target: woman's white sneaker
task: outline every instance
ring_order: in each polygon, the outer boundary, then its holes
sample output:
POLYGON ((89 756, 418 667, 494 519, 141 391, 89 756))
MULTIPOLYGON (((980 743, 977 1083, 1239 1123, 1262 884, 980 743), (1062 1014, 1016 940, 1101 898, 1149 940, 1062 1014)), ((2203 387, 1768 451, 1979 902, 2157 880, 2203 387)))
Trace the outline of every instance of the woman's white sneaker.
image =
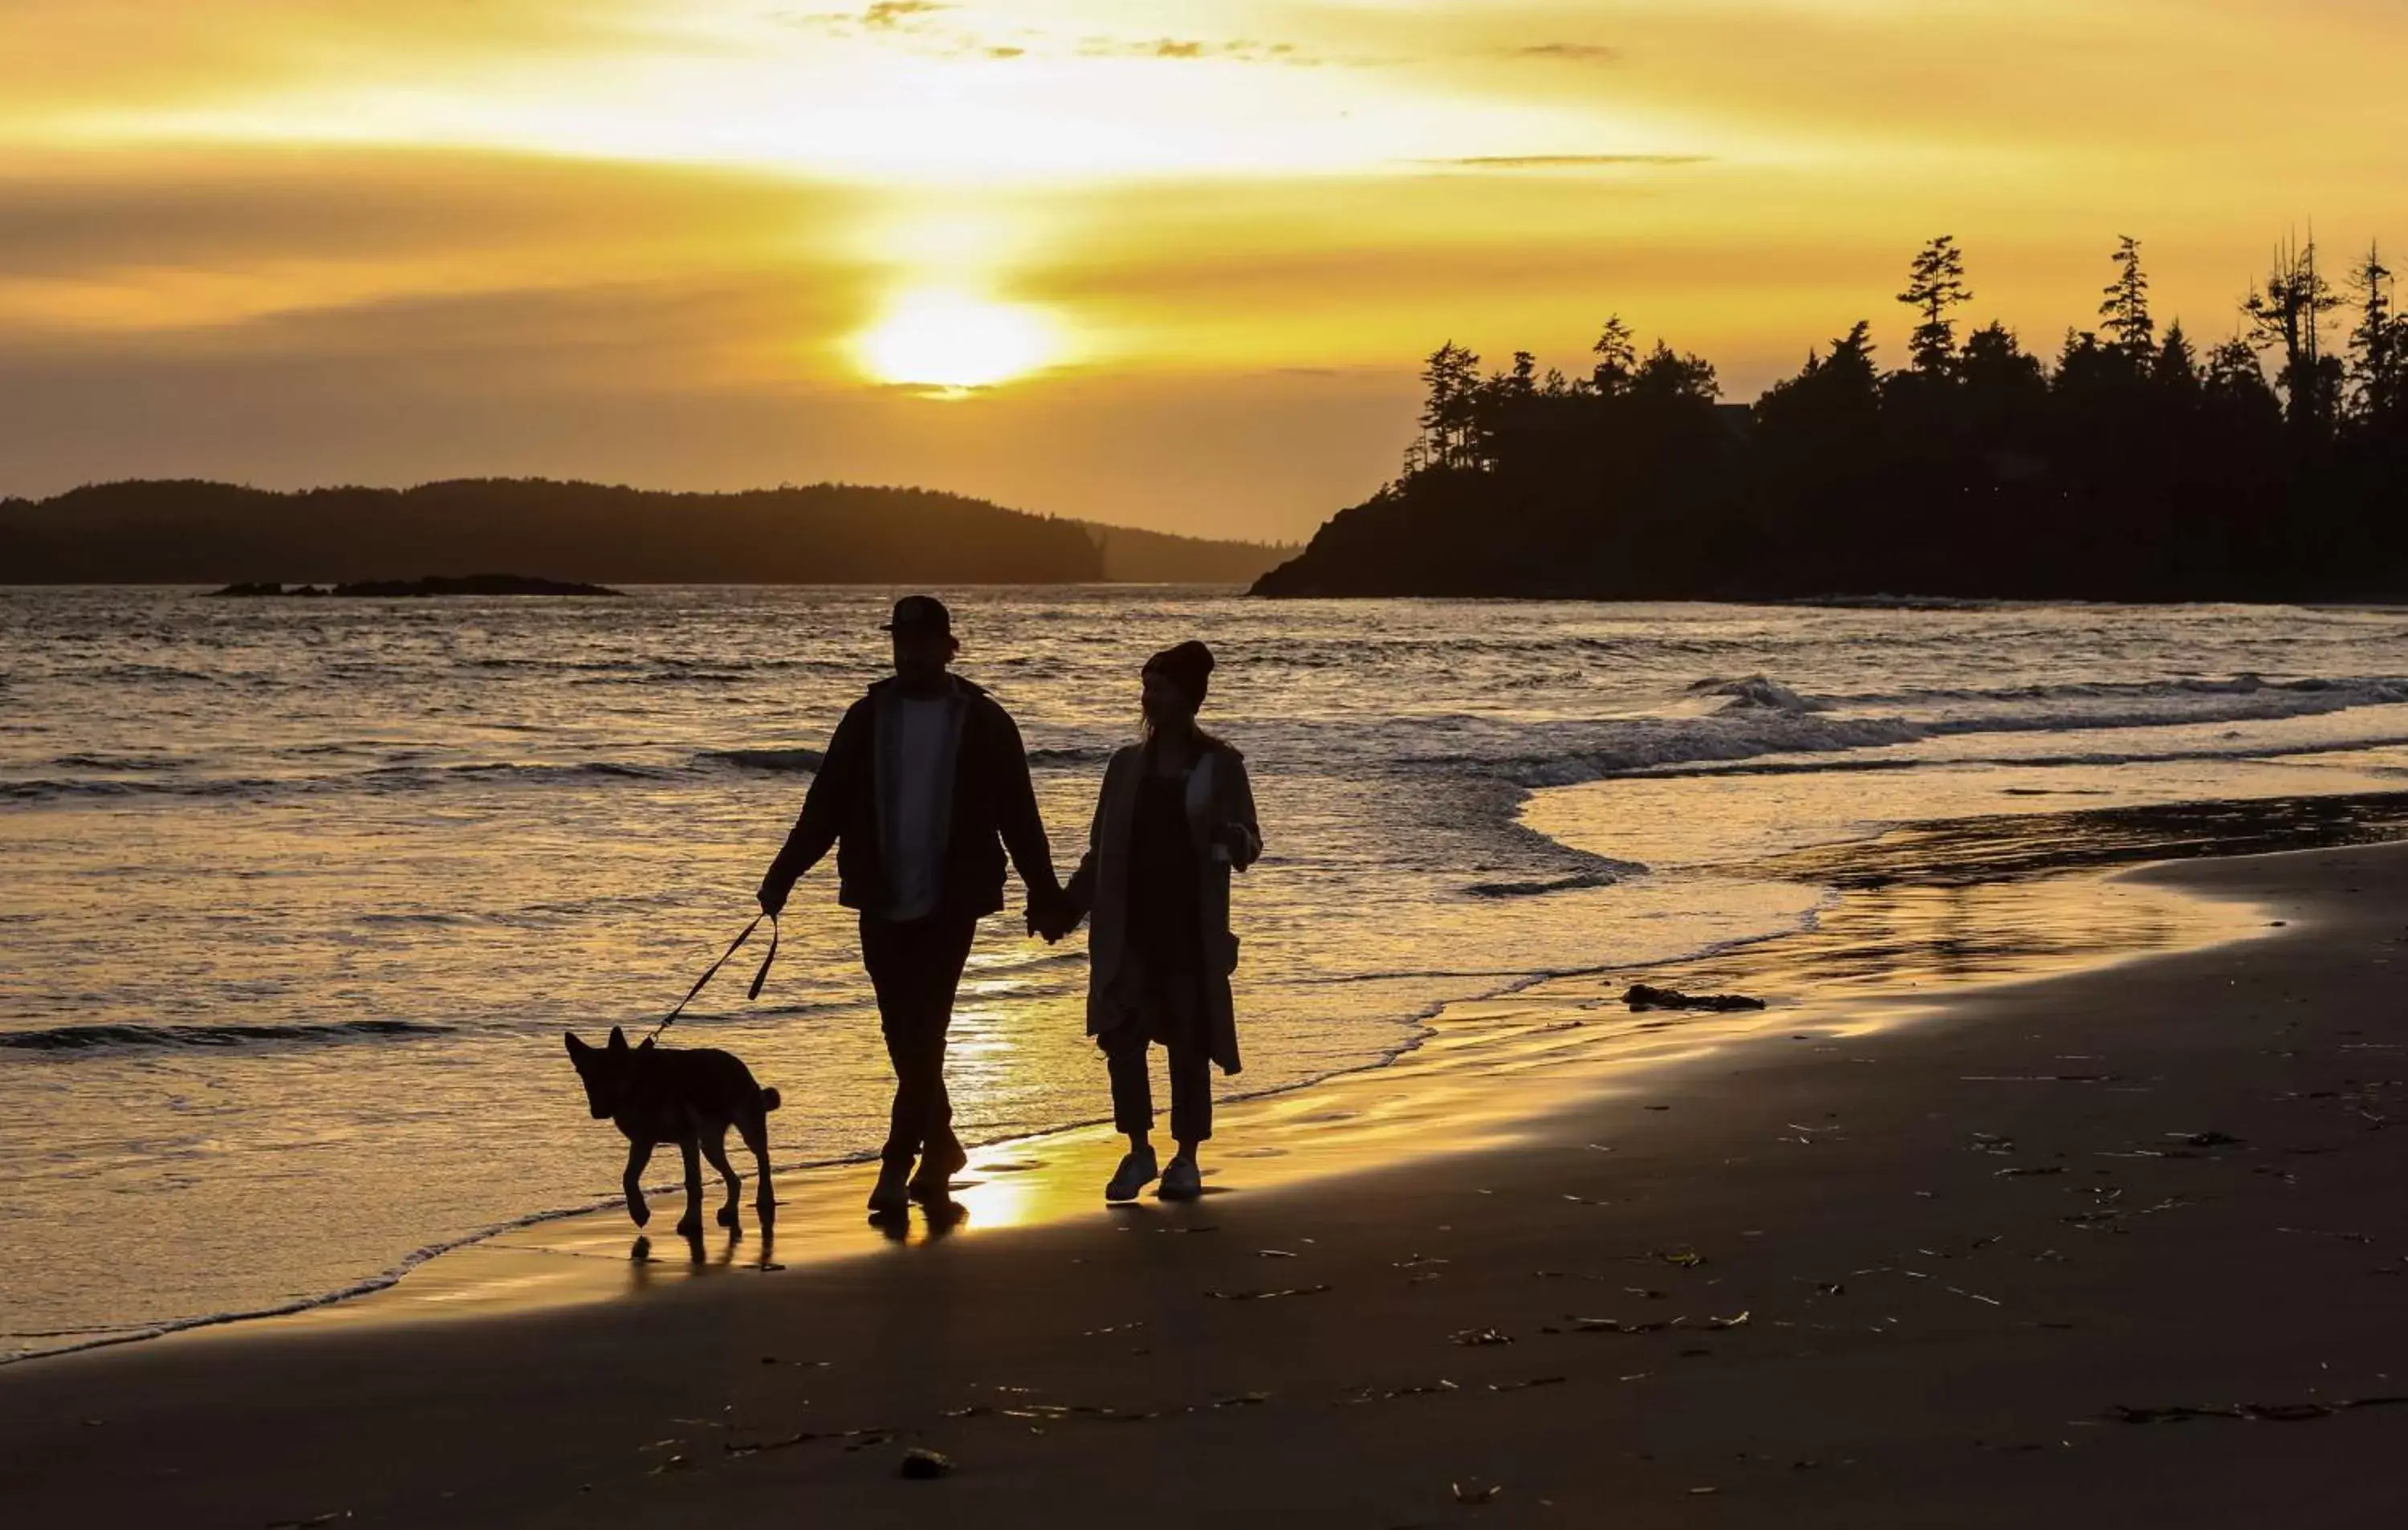
POLYGON ((1158 1177, 1157 1159, 1154 1149, 1133 1150, 1125 1156, 1105 1190, 1105 1200, 1115 1203, 1134 1200, 1146 1185, 1158 1177))

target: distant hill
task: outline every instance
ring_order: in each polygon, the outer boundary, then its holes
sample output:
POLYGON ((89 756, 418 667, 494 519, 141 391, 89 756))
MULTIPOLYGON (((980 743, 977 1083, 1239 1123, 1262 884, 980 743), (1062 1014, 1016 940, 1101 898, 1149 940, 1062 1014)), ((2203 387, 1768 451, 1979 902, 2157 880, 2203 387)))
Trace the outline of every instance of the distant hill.
POLYGON ((1204 539, 1082 522, 1103 553, 1103 579, 1109 582, 1248 584, 1301 551, 1300 547, 1204 539))
POLYGON ((923 490, 828 484, 723 493, 675 493, 548 479, 461 479, 398 490, 342 486, 282 493, 201 480, 132 480, 84 487, 43 500, 0 499, 0 583, 348 582, 511 569, 560 579, 621 583, 1068 583, 1108 581, 1248 583, 1295 550, 1188 538, 1014 511, 979 499, 923 490))

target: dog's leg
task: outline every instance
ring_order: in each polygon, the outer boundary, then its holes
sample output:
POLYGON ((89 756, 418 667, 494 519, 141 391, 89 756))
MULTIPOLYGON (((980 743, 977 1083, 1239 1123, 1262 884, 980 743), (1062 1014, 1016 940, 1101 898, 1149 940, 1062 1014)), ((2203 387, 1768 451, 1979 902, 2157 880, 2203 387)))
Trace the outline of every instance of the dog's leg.
POLYGON ((765 1223, 771 1219, 776 1203, 773 1192, 767 1149, 765 1114, 755 1109, 739 1118, 738 1127, 743 1141, 753 1156, 757 1177, 756 1209, 765 1223))
POLYGON ((703 1225, 700 1208, 702 1196, 700 1175, 700 1153, 696 1137, 689 1136, 681 1143, 686 1194, 686 1210, 676 1229, 681 1236, 690 1238, 699 1237, 703 1225))
POLYGON ((640 1228, 649 1222, 649 1208, 642 1191, 641 1179, 652 1154, 654 1144, 647 1141, 631 1141, 623 1184, 628 1209, 635 1223, 640 1228))
POLYGON ((734 1229, 740 1225, 738 1208, 740 1204, 741 1180, 732 1166, 725 1151, 724 1124, 704 1130, 700 1137, 700 1151, 727 1185, 727 1200, 716 1218, 721 1225, 734 1229))

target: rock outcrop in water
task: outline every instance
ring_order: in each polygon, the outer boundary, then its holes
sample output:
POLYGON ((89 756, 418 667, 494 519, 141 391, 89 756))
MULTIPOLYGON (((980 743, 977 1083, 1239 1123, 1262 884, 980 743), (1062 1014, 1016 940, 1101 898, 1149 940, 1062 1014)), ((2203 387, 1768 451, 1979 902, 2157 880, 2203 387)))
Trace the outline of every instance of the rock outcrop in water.
POLYGON ((306 584, 288 586, 274 582, 236 582, 210 593, 214 597, 251 598, 278 597, 409 598, 472 596, 617 597, 624 593, 603 585, 510 574, 483 574, 459 577, 429 576, 408 580, 374 580, 341 583, 327 587, 306 584))
POLYGON ((1942 239, 1919 257, 1908 293, 1918 318, 1909 367, 1883 370, 1864 322, 1750 406, 1723 404, 1713 366, 1660 344, 1643 357, 1618 319, 1609 322, 1588 377, 1541 376, 1526 351, 1505 372, 1482 373, 1479 357, 1451 343, 1428 358, 1423 429, 1396 481, 1326 522, 1303 553, 1256 582, 1256 594, 1776 600, 1889 595, 2018 599, 2398 601, 2408 593, 2408 323, 2389 305, 2387 274, 2371 253, 2355 276, 2359 312, 2346 360, 2315 338, 2338 295, 2317 271, 2314 248, 2286 253, 2244 309, 2243 336, 2198 352, 2177 324, 2158 334, 2135 246, 2126 243, 2099 332, 2070 334, 2052 366, 1996 322, 1959 338, 1951 312, 1963 298, 1963 255, 1942 239))

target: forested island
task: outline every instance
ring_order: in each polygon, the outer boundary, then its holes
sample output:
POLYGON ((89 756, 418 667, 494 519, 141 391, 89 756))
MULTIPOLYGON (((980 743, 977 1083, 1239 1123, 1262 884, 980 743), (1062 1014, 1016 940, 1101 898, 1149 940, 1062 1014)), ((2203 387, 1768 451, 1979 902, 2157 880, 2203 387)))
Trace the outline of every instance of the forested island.
POLYGON ((1145 582, 1247 583, 1294 550, 1185 537, 1020 512, 965 496, 922 490, 827 484, 723 493, 680 493, 547 479, 461 479, 401 489, 345 487, 279 493, 208 481, 135 480, 90 486, 43 500, 0 499, 0 583, 361 583, 417 569, 465 575, 491 569, 539 569, 561 580, 620 583, 856 583, 900 584, 1145 582))
POLYGON ((2243 305, 2229 337, 2208 344, 2153 315, 2138 241, 2120 242, 2095 329, 2071 331, 2049 362, 1996 322, 1960 335, 1956 314, 1971 297, 1964 251, 1942 236, 1914 257, 1901 299, 1916 315, 1906 365, 1885 370, 1861 322, 1750 406, 1724 404, 1713 365, 1659 342, 1643 353, 1620 318, 1607 320, 1586 377, 1542 374, 1526 351, 1501 371, 1451 343, 1428 358, 1422 430, 1396 480, 1326 523, 1301 555, 1258 580, 1256 593, 1289 596, 1410 594, 1657 599, 1774 599, 1881 594, 2128 600, 2408 600, 2408 325, 2394 307, 2392 274, 2372 249, 2337 284, 2322 272, 2315 245, 2285 247, 2243 305))

